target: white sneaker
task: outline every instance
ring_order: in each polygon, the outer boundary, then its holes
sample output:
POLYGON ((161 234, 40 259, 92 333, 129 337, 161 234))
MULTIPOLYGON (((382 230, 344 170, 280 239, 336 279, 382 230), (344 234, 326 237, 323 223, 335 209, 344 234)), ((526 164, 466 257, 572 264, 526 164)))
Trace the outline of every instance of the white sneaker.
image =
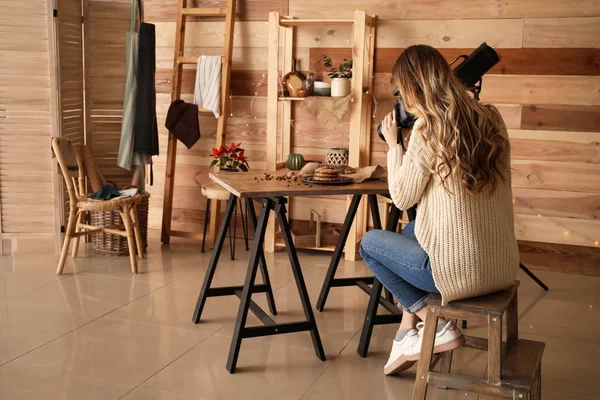
MULTIPOLYGON (((448 321, 442 329, 438 332, 436 334, 434 345, 434 355, 443 352, 455 349, 461 346, 465 343, 465 338, 456 326, 455 321, 448 321)), ((421 348, 424 325, 423 321, 417 324, 418 334, 418 341, 415 345, 419 352, 421 348)))
POLYGON ((418 360, 420 347, 415 346, 419 340, 418 331, 417 329, 410 329, 400 341, 394 340, 390 356, 384 368, 384 374, 388 375, 408 369, 418 360))

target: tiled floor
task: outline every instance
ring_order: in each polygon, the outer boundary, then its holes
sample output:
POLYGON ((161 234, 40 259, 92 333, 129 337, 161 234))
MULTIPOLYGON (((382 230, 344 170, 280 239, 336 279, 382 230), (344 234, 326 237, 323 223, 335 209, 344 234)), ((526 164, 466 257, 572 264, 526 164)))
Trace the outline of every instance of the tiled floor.
MULTIPOLYGON (((315 357, 309 333, 300 333, 244 340, 236 374, 230 375, 225 368, 238 302, 236 297, 209 298, 201 323, 194 326, 191 316, 209 257, 198 252, 199 245, 179 242, 163 248, 154 237, 146 260, 140 261, 140 275, 131 276, 128 258, 109 258, 94 256, 90 250, 75 260, 69 259, 64 276, 53 274, 58 260, 55 255, 24 252, 0 258, 0 399, 101 399, 151 400, 232 399, 410 399, 416 366, 399 376, 385 377, 382 373, 395 326, 375 327, 369 356, 362 360, 356 352, 368 297, 357 288, 332 288, 325 312, 315 314, 328 361, 322 362, 315 357)), ((586 400, 597 399, 600 392, 600 278, 535 271, 551 288, 546 294, 524 275, 520 275, 520 336, 547 343, 543 364, 543 398, 547 400, 561 399, 586 400)), ((300 320, 303 313, 285 253, 267 255, 280 321, 300 320)), ((299 253, 312 302, 315 303, 329 260, 329 254, 299 253)), ((239 262, 223 257, 214 281, 216 285, 242 284, 246 266, 244 248, 238 246, 239 262)), ((485 353, 461 348, 455 354, 453 371, 483 376, 485 369, 485 353)), ((478 398, 472 393, 439 390, 432 386, 428 399, 478 398)), ((342 263, 338 274, 350 276, 368 273, 364 262, 342 263)), ((486 334, 483 326, 471 323, 468 333, 486 334)), ((266 309, 264 295, 258 294, 253 298, 266 309)), ((251 315, 248 324, 257 324, 258 320, 251 315)))

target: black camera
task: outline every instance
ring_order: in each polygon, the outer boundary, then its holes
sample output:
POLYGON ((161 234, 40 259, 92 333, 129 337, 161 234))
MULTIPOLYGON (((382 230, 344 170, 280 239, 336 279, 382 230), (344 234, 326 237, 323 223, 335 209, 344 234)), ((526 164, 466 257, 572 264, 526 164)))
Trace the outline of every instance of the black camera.
MULTIPOLYGON (((401 129, 411 129, 413 126, 415 121, 415 117, 406 110, 403 103, 398 89, 394 89, 393 94, 397 99, 394 105, 394 110, 397 127, 397 144, 401 144, 402 139, 401 129)), ((377 132, 379 137, 385 141, 382 131, 382 125, 380 124, 377 128, 377 132)))
MULTIPOLYGON (((482 76, 486 73, 500 61, 499 57, 495 50, 493 49, 484 42, 472 53, 468 56, 462 55, 456 58, 450 65, 452 65, 459 59, 464 59, 453 71, 454 74, 468 90, 474 93, 474 98, 479 101, 479 94, 481 90, 482 76)), ((398 90, 396 88, 393 93, 397 98, 394 109, 397 127, 397 142, 399 145, 402 141, 401 129, 412 129, 416 118, 406 111, 398 90)), ((381 124, 377 128, 378 137, 385 141, 381 124)))

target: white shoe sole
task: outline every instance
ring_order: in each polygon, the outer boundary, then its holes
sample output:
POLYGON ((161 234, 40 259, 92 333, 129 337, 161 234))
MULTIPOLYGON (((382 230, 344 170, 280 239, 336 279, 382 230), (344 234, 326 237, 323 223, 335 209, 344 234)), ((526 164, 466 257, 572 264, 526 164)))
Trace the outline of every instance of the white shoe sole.
POLYGON ((386 367, 384 367, 384 375, 390 375, 407 370, 415 364, 418 359, 419 355, 417 354, 412 356, 402 356, 395 360, 393 363, 386 367))
POLYGON ((434 347, 434 354, 436 354, 456 349, 456 348, 460 347, 466 343, 465 337, 461 334, 460 336, 448 342, 434 347))
MULTIPOLYGON (((407 370, 415 364, 419 360, 420 353, 410 356, 402 356, 395 360, 393 363, 386 367, 384 367, 384 375, 390 375, 407 370)), ((464 345, 466 341, 464 335, 462 335, 448 342, 434 347, 434 354, 436 354, 448 351, 453 350, 464 345)))

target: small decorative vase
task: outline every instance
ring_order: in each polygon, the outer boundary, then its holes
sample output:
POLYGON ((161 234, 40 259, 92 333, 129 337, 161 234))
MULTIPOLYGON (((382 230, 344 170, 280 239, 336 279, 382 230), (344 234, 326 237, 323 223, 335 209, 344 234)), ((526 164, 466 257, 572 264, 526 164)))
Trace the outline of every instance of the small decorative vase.
POLYGON ((291 72, 287 73, 282 79, 282 84, 284 91, 285 96, 295 97, 299 97, 298 92, 299 90, 303 90, 303 84, 306 77, 300 72, 296 70, 296 64, 297 60, 293 58, 292 68, 291 72))
POLYGON ((349 157, 348 150, 344 148, 332 148, 328 150, 326 157, 326 164, 330 165, 341 166, 345 166, 349 164, 349 157))
POLYGON ((314 92, 314 77, 313 73, 308 73, 306 80, 303 83, 303 88, 306 92, 307 97, 308 96, 312 96, 314 92))
POLYGON ((304 161, 304 157, 300 154, 296 153, 290 153, 286 158, 286 162, 285 160, 286 167, 290 169, 291 170, 300 170, 304 161))
POLYGON ((349 78, 333 78, 331 85, 331 97, 344 97, 350 94, 351 90, 351 86, 349 78))

